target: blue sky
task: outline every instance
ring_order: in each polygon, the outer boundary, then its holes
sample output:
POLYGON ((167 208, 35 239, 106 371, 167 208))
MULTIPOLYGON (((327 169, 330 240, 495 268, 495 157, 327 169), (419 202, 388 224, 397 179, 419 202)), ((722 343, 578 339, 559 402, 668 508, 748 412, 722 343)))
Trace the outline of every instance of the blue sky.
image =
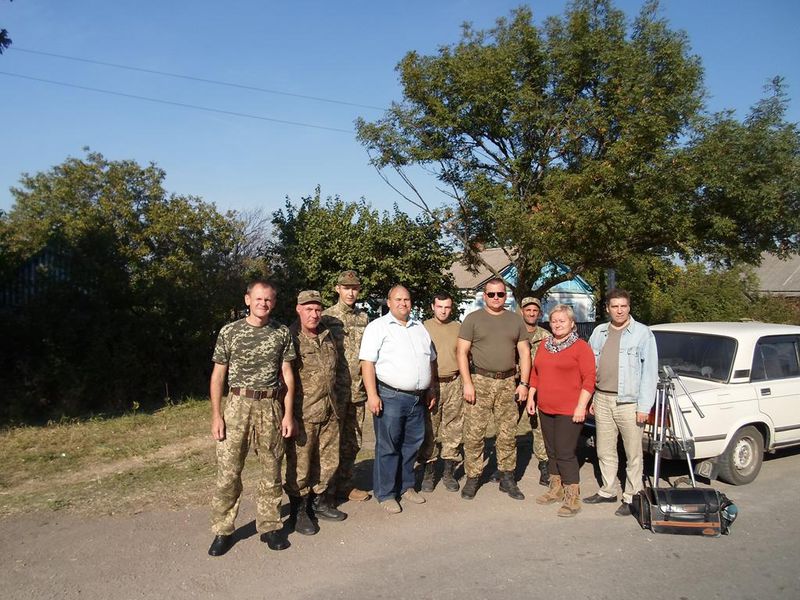
MULTIPOLYGON (((464 20, 485 29, 522 2, 459 0, 387 2, 227 0, 77 0, 70 2, 46 0, 0 0, 0 26, 7 29, 15 45, 0 57, 0 71, 23 76, 342 130, 333 131, 207 112, 61 86, 0 74, 0 136, 4 153, 0 165, 0 210, 12 205, 9 187, 17 185, 21 173, 47 170, 70 156, 82 156, 85 145, 111 159, 133 159, 142 164, 155 162, 167 172, 166 188, 173 193, 198 195, 224 209, 273 211, 283 206, 286 195, 296 202, 320 185, 323 193, 354 201, 362 197, 379 208, 389 208, 394 201, 411 213, 414 209, 388 188, 368 163, 368 157, 351 132, 354 118, 376 119, 382 112, 366 106, 382 107, 402 98, 394 67, 409 49, 430 55, 440 46, 458 41, 464 20), (26 50, 70 56, 358 104, 354 106, 221 86, 34 54, 26 50)), ((785 76, 792 98, 789 120, 800 121, 800 3, 795 0, 662 0, 662 13, 675 29, 686 30, 694 53, 703 59, 709 110, 734 109, 740 119, 762 94, 764 84, 775 75, 785 76)), ((539 25, 546 16, 564 12, 564 0, 535 0, 529 3, 539 25)), ((616 4, 632 18, 640 9, 641 1, 617 0, 616 4)), ((435 200, 434 179, 419 173, 416 181, 435 200)))

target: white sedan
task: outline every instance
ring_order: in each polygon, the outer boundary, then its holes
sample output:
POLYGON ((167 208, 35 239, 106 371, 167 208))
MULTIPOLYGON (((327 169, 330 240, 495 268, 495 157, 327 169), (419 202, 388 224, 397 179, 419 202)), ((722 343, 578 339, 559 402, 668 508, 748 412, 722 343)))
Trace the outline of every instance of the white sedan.
MULTIPOLYGON (((693 443, 693 458, 703 462, 698 466, 698 472, 708 475, 716 472, 721 479, 738 486, 753 481, 759 473, 765 452, 800 444, 800 327, 756 322, 705 322, 692 323, 660 324, 652 327, 657 342, 660 367, 670 366, 683 385, 675 385, 675 396, 688 429, 686 437, 693 443), (702 419, 682 388, 687 390, 705 415, 702 419)), ((666 458, 680 458, 679 444, 667 444, 661 454, 666 458)), ((645 430, 645 447, 652 451, 651 426, 645 430)))

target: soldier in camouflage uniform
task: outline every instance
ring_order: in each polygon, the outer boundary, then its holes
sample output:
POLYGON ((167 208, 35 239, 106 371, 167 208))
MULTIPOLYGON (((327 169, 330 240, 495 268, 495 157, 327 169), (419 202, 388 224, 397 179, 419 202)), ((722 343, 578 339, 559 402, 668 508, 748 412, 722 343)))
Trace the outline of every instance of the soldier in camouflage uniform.
POLYGON ((337 351, 329 330, 320 324, 322 312, 322 298, 318 291, 308 290, 298 294, 296 310, 299 319, 290 327, 297 356, 294 365, 295 382, 294 413, 298 426, 297 434, 287 442, 287 465, 285 489, 290 498, 292 519, 299 534, 312 535, 318 531, 311 515, 331 521, 343 521, 347 515, 328 502, 325 492, 337 469, 339 458, 339 429, 334 388, 336 373, 337 351))
POLYGON ((453 299, 448 294, 437 294, 431 306, 435 316, 422 323, 431 336, 437 355, 437 371, 434 375, 432 386, 438 401, 432 408, 426 411, 426 424, 425 439, 419 452, 418 461, 425 466, 421 488, 423 492, 432 492, 435 486, 434 467, 439 451, 436 441, 438 436, 441 442, 441 453, 444 463, 442 481, 447 491, 459 491, 459 485, 454 475, 455 468, 460 459, 460 446, 462 442, 463 424, 463 390, 456 357, 456 349, 460 324, 452 319, 453 299))
POLYGON ((295 354, 289 329, 268 317, 275 304, 276 290, 272 284, 257 280, 249 285, 244 300, 250 311, 247 317, 228 324, 221 329, 213 355, 214 368, 211 377, 210 390, 212 413, 211 436, 216 440, 217 468, 216 488, 212 502, 212 531, 216 535, 208 551, 211 556, 223 555, 230 548, 242 492, 241 474, 249 447, 253 446, 262 467, 262 477, 257 490, 257 510, 256 527, 269 547, 276 551, 289 547, 280 520, 281 488, 281 469, 284 452, 284 439, 294 434, 293 408, 294 380, 291 364, 295 354), (222 399, 226 374, 228 379, 229 392, 223 413, 222 399), (284 401, 280 401, 280 376, 287 389, 284 401))
POLYGON ((460 328, 457 349, 458 366, 463 383, 465 406, 464 429, 464 456, 467 479, 461 491, 462 499, 473 499, 477 491, 484 464, 484 438, 489 421, 493 416, 497 431, 495 447, 500 478, 499 490, 520 501, 525 498, 515 482, 516 452, 517 401, 527 395, 530 366, 530 349, 524 324, 519 315, 504 309, 506 293, 505 282, 499 278, 493 278, 486 283, 484 289, 485 308, 468 314, 460 328), (515 386, 518 369, 522 380, 515 386), (517 370, 515 351, 520 363, 517 370))
MULTIPOLYGON (((528 333, 528 338, 531 349, 531 364, 532 366, 540 344, 547 338, 551 336, 550 332, 538 324, 541 311, 541 303, 539 299, 534 297, 525 297, 520 304, 523 319, 528 333)), ((522 419, 522 415, 527 414, 524 403, 519 405, 520 421, 528 421, 533 438, 533 453, 537 460, 540 473, 539 484, 545 486, 549 486, 548 459, 543 436, 541 430, 538 414, 534 415, 528 415, 530 419, 522 419)))
POLYGON ((370 498, 370 494, 353 486, 353 471, 356 458, 362 444, 362 434, 365 411, 366 394, 363 384, 358 355, 364 330, 369 320, 365 312, 355 306, 360 288, 360 281, 354 271, 348 270, 339 275, 335 289, 338 295, 338 303, 323 312, 322 324, 330 330, 338 349, 338 359, 335 391, 337 399, 340 431, 340 448, 339 465, 331 490, 340 498, 355 501, 365 501, 370 498))

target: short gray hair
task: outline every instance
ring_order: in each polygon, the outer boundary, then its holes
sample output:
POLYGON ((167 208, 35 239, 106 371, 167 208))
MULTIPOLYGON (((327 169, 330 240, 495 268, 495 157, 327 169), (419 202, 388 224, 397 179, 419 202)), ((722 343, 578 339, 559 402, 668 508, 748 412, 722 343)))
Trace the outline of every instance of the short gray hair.
POLYGON ((565 313, 570 320, 575 324, 575 314, 573 309, 570 305, 564 304, 557 304, 549 311, 548 319, 551 319, 553 314, 559 312, 565 313))

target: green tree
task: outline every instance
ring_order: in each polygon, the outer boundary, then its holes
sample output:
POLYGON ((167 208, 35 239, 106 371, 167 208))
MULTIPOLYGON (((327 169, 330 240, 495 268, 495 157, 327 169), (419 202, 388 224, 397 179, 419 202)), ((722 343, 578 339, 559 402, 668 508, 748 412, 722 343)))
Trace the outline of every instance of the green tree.
POLYGON ((11 188, 16 204, 0 218, 0 238, 2 287, 9 302, 0 315, 4 337, 2 388, 6 396, 1 416, 19 418, 81 413, 90 410, 110 410, 205 390, 215 332, 231 317, 243 293, 245 271, 252 267, 241 252, 244 224, 233 214, 223 214, 197 197, 170 195, 163 189, 164 171, 152 164, 144 168, 132 161, 109 161, 95 152, 82 159, 71 158, 47 172, 22 176, 20 188, 11 188), (14 289, 26 291, 12 298, 14 289))
MULTIPOLYGON (((11 38, 8 36, 8 32, 5 28, 0 28, 0 54, 2 54, 7 48, 11 46, 12 42, 11 38)), ((10 0, 8 1, 14 1, 10 0)))
POLYGON ((487 31, 476 31, 465 24, 461 41, 426 57, 410 51, 397 66, 404 97, 375 122, 357 121, 358 136, 379 172, 394 170, 411 188, 405 197, 442 226, 445 235, 457 243, 467 265, 481 265, 480 250, 486 246, 502 247, 518 269, 516 296, 525 295, 550 261, 568 265, 572 271, 541 282, 536 295, 562 280, 622 265, 633 256, 699 258, 713 262, 754 260, 762 250, 783 253, 800 248, 800 167, 800 137, 794 124, 783 123, 786 101, 779 79, 770 97, 758 104, 742 124, 728 114, 708 116, 703 113, 702 69, 699 58, 690 54, 688 40, 658 16, 658 2, 647 2, 631 24, 610 0, 575 0, 563 17, 550 17, 541 29, 534 25, 530 10, 522 7, 487 31), (437 208, 418 192, 407 171, 414 165, 433 171, 452 201, 437 208))
MULTIPOLYGON (((425 308, 434 294, 442 290, 456 294, 453 278, 447 271, 454 258, 450 249, 439 241, 439 228, 433 221, 423 218, 412 219, 395 206, 393 212, 380 213, 364 202, 346 202, 335 196, 322 201, 318 187, 314 195, 304 198, 297 207, 288 200, 284 209, 273 213, 275 236, 269 247, 273 262, 274 279, 281 285, 281 296, 293 297, 298 291, 305 289, 319 289, 327 305, 335 302, 335 281, 341 270, 352 269, 357 271, 362 282, 362 295, 375 313, 391 286, 396 283, 406 285, 419 308, 425 308)), ((278 313, 288 320, 295 319, 293 302, 283 302, 278 313)))

